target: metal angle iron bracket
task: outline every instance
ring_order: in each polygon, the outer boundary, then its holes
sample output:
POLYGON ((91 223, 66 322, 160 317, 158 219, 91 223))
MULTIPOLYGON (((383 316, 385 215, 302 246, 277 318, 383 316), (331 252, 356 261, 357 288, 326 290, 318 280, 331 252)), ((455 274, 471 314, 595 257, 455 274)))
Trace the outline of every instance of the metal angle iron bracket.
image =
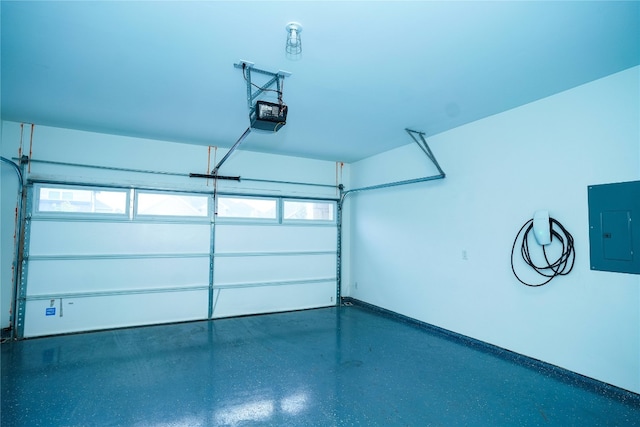
POLYGON ((341 195, 339 203, 339 207, 340 209, 346 197, 353 193, 380 189, 404 185, 417 183, 435 180, 444 179, 446 175, 434 155, 427 143, 424 137, 425 133, 405 128, 405 130, 413 140, 420 148, 434 165, 437 169, 439 173, 435 175, 412 179, 398 181, 358 188, 346 190, 346 191, 341 190, 341 195))
POLYGON ((291 72, 280 70, 276 72, 272 72, 256 68, 252 62, 241 60, 237 63, 234 63, 234 67, 243 70, 244 77, 247 85, 247 103, 251 114, 255 108, 253 101, 266 90, 274 90, 270 88, 275 84, 277 92, 282 92, 282 85, 281 81, 286 77, 292 76, 291 72), (254 92, 254 85, 252 81, 252 73, 255 73, 272 77, 268 82, 262 85, 255 85, 257 87, 254 92))
POLYGON ((417 131, 406 128, 404 129, 414 141, 422 150, 432 162, 436 167, 441 175, 443 175, 443 179, 445 176, 445 174, 434 155, 429 146, 424 136, 426 136, 424 132, 417 131), (420 139, 416 138, 416 134, 420 139))
POLYGON ((18 250, 18 254, 17 258, 19 271, 19 281, 16 285, 16 293, 14 303, 14 324, 12 325, 13 339, 20 339, 24 338, 26 312, 27 290, 28 263, 29 257, 28 249, 30 246, 31 224, 31 212, 33 212, 33 208, 35 193, 34 185, 25 185, 23 188, 23 201, 25 208, 25 214, 22 220, 23 222, 18 250))

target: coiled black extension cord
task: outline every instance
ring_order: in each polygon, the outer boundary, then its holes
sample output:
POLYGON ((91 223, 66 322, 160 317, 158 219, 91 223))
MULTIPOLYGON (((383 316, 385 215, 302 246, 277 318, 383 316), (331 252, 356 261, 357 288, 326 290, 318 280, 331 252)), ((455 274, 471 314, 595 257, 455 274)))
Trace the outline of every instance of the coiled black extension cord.
POLYGON ((521 228, 516 236, 512 247, 511 256, 511 267, 514 274, 519 281, 526 286, 535 287, 543 286, 548 283, 554 278, 561 275, 566 275, 570 273, 574 265, 575 259, 574 239, 572 235, 566 230, 562 224, 553 218, 549 218, 550 223, 551 241, 555 237, 559 240, 562 245, 562 252, 558 259, 552 263, 548 259, 544 244, 542 247, 546 265, 536 265, 530 257, 528 236, 533 229, 533 219, 526 222, 521 228), (539 284, 531 284, 524 281, 519 277, 515 270, 513 260, 514 253, 517 241, 525 228, 521 248, 521 254, 525 263, 531 267, 539 274, 549 279, 539 284), (554 229, 554 225, 560 229, 560 233, 554 229))

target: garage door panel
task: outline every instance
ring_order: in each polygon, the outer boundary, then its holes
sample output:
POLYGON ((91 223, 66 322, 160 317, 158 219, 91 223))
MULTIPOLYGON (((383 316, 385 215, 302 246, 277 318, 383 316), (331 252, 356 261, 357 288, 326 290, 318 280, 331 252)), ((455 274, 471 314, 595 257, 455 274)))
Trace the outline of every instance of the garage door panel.
POLYGON ((139 254, 189 253, 210 253, 210 226, 206 224, 113 222, 89 221, 32 221, 30 235, 29 254, 32 256, 65 254, 70 255, 139 254))
POLYGON ((337 244, 336 228, 332 226, 271 225, 250 225, 228 224, 217 224, 216 229, 216 251, 225 253, 230 252, 277 252, 300 251, 335 251, 337 244))
POLYGON ((323 254, 321 255, 300 255, 286 256, 278 255, 266 256, 220 257, 215 259, 214 270, 214 283, 218 285, 238 283, 266 282, 288 280, 304 280, 334 277, 336 273, 336 254, 323 254))
POLYGON ((52 300, 28 300, 26 304, 26 312, 24 336, 29 337, 84 331, 194 320, 206 318, 208 307, 208 290, 142 294, 119 295, 79 298, 60 298, 52 300))
POLYGON ((217 289, 214 293, 214 307, 213 318, 229 317, 251 313, 255 314, 331 306, 335 304, 335 281, 325 281, 327 282, 291 284, 276 286, 265 286, 250 288, 217 289))
POLYGON ((90 258, 76 259, 38 259, 30 261, 27 287, 29 296, 91 292, 138 290, 148 290, 162 288, 174 288, 200 286, 209 286, 209 256, 204 257, 176 258, 136 258, 94 259, 90 258))

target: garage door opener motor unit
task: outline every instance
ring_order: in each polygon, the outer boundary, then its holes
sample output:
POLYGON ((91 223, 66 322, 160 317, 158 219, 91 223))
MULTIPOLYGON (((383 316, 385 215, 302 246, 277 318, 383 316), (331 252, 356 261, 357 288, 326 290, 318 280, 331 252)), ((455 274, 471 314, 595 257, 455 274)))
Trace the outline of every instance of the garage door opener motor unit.
POLYGON ((288 107, 282 103, 274 103, 263 101, 257 101, 254 109, 251 110, 250 116, 251 128, 268 131, 277 132, 280 128, 286 124, 286 120, 288 107))

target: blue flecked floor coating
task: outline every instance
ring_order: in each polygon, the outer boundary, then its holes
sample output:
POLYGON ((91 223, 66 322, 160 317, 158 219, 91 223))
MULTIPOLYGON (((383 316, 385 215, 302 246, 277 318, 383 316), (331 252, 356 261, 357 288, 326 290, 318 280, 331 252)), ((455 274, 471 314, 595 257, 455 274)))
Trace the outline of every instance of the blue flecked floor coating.
POLYGON ((520 364, 465 345, 432 332, 364 308, 353 306, 107 331, 10 342, 2 344, 1 425, 6 426, 242 426, 255 425, 290 426, 640 426, 640 399, 625 399, 580 386, 520 364))

